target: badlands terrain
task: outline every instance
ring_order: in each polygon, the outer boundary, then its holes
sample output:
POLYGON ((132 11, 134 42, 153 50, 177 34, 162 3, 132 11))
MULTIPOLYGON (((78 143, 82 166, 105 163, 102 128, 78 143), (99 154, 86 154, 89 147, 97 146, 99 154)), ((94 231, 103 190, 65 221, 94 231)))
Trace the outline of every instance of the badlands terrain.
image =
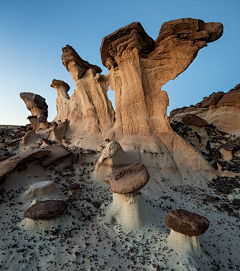
POLYGON ((56 118, 52 121, 48 120, 48 105, 42 95, 26 92, 20 93, 20 97, 31 113, 25 126, 0 126, 0 219, 1 223, 0 254, 0 270, 117 270, 176 270, 240 270, 240 226, 239 222, 240 198, 240 85, 232 86, 231 90, 213 93, 195 105, 174 110, 167 117, 168 95, 161 87, 187 69, 196 57, 199 50, 222 36, 223 28, 221 23, 206 23, 202 20, 186 18, 163 23, 156 41, 149 37, 140 23, 132 23, 103 38, 100 50, 103 65, 110 71, 107 75, 101 74, 101 68, 82 59, 72 46, 66 45, 62 50, 62 63, 71 75, 76 87, 72 96, 68 96, 69 86, 65 81, 53 79, 51 85, 58 93, 56 118), (107 95, 109 86, 115 93, 115 111, 107 95))

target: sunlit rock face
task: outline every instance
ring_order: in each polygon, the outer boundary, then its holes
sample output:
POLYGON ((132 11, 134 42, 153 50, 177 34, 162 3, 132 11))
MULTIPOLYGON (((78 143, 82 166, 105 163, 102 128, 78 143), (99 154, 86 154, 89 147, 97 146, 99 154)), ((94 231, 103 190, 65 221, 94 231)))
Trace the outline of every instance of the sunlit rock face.
MULTIPOLYGON (((168 176, 171 173, 175 175, 183 165, 197 171, 208 170, 207 163, 202 159, 201 155, 172 131, 167 115, 167 108, 169 101, 167 93, 161 89, 162 85, 175 78, 187 68, 195 58, 199 50, 211 42, 221 37, 223 30, 222 23, 207 23, 197 19, 185 18, 164 23, 160 30, 159 35, 155 41, 147 34, 140 23, 132 23, 107 36, 103 39, 100 51, 103 64, 109 71, 108 75, 96 74, 101 72, 100 68, 83 60, 71 46, 64 47, 62 57, 63 63, 71 75, 76 85, 76 89, 70 99, 64 96, 58 97, 58 118, 70 120, 70 125, 72 133, 72 144, 84 147, 97 147, 104 139, 115 140, 119 142, 124 149, 138 150, 143 149, 157 154, 153 160, 157 161, 155 166, 168 169, 168 176), (115 112, 107 96, 109 86, 115 93, 115 112)), ((179 174, 183 176, 184 172, 179 174)))

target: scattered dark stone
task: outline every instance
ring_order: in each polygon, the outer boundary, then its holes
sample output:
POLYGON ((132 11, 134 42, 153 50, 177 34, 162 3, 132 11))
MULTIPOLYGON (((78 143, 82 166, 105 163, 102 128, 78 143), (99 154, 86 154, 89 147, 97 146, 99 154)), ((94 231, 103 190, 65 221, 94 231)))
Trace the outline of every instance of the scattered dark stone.
POLYGON ((73 164, 77 164, 79 156, 79 154, 78 153, 74 153, 72 156, 72 162, 73 164))
POLYGON ((220 192, 222 192, 223 191, 221 187, 217 187, 217 191, 220 192))
POLYGON ((210 152, 210 157, 213 159, 217 158, 216 159, 222 158, 221 157, 221 153, 219 151, 215 150, 210 152))
POLYGON ((232 170, 231 169, 231 164, 226 161, 225 162, 225 166, 228 171, 232 170))
POLYGON ((4 183, 6 180, 6 176, 0 176, 0 184, 4 183))
POLYGON ((206 202, 210 202, 211 203, 215 202, 215 197, 214 197, 207 195, 205 199, 206 202))
POLYGON ((217 163, 222 167, 226 166, 225 165, 225 162, 218 160, 217 163))
POLYGON ((218 170, 218 167, 216 162, 215 161, 212 165, 212 167, 216 170, 218 170))
POLYGON ((221 209, 222 211, 231 212, 233 211, 233 209, 229 207, 226 203, 222 203, 224 204, 221 204, 221 209))
POLYGON ((101 204, 98 202, 94 202, 92 203, 95 208, 98 209, 100 208, 101 204))
POLYGON ((228 143, 222 144, 224 145, 220 146, 226 150, 229 150, 230 151, 234 149, 234 147, 231 143, 227 142, 228 143))
POLYGON ((206 150, 210 151, 211 149, 210 141, 208 139, 207 143, 206 150))
POLYGON ((71 190, 75 190, 80 188, 80 184, 74 183, 70 185, 69 185, 68 189, 71 190))
POLYGON ((85 200, 89 203, 91 203, 92 202, 90 198, 86 198, 85 200))
POLYGON ((5 188, 0 188, 0 195, 4 195, 5 191, 5 188))
POLYGON ((230 189, 226 188, 222 191, 224 194, 229 194, 229 190, 230 189))
POLYGON ((232 203, 232 205, 239 207, 240 207, 240 199, 234 199, 232 203))

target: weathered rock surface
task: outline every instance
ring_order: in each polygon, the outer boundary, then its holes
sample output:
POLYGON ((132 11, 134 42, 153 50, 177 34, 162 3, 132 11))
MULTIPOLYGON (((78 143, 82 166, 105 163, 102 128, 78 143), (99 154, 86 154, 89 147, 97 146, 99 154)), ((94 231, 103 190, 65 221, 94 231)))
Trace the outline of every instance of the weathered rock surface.
POLYGON ((186 18, 165 23, 162 27, 156 41, 147 35, 140 23, 132 23, 107 36, 103 39, 100 51, 103 63, 109 70, 108 76, 95 74, 100 72, 98 68, 84 62, 70 46, 63 48, 63 63, 71 74, 76 85, 76 89, 70 99, 60 96, 57 100, 58 113, 55 121, 69 119, 72 135, 71 144, 87 148, 96 148, 106 139, 119 142, 124 149, 132 150, 148 149, 150 153, 160 149, 165 156, 164 160, 159 157, 156 163, 160 168, 167 168, 168 173, 176 175, 183 162, 190 169, 183 172, 193 171, 198 172, 209 171, 209 167, 199 154, 172 131, 167 115, 168 97, 167 93, 161 90, 162 85, 175 78, 187 68, 195 58, 199 50, 222 35, 223 28, 220 23, 205 23, 201 20, 186 18), (115 93, 115 113, 107 95, 109 86, 115 93))
POLYGON ((233 106, 240 107, 240 84, 237 85, 222 97, 222 99, 217 103, 217 107, 224 106, 233 106))
POLYGON ((130 161, 128 155, 123 150, 120 144, 114 141, 110 141, 103 150, 103 151, 96 164, 93 176, 94 180, 98 182, 102 182, 105 177, 106 176, 116 170, 130 164, 130 161))
POLYGON ((45 220, 52 219, 60 215, 66 210, 68 205, 67 204, 65 201, 59 200, 48 200, 44 201, 40 201, 33 205, 28 208, 24 213, 24 217, 25 217, 36 220, 45 220))
POLYGON ((200 127, 208 125, 208 122, 201 118, 197 116, 189 114, 188 114, 184 115, 184 116, 182 120, 184 125, 191 125, 195 126, 200 127))
POLYGON ((54 146, 50 146, 44 149, 45 150, 49 152, 51 153, 41 161, 43 166, 47 166, 57 161, 68 157, 69 155, 70 157, 70 152, 61 146, 60 145, 56 145, 54 146))
POLYGON ((61 80, 53 79, 51 84, 50 86, 56 89, 59 97, 63 97, 67 99, 69 99, 69 95, 66 93, 69 91, 70 87, 67 83, 61 80))
POLYGON ((36 183, 32 185, 31 185, 25 193, 23 197, 26 199, 34 198, 43 196, 51 194, 59 193, 59 190, 55 183, 52 181, 44 181, 36 183))
POLYGON ((166 225, 173 230, 180 233, 187 235, 192 235, 197 236, 203 234, 208 228, 210 223, 206 218, 195 213, 194 213, 181 209, 175 211, 171 211, 168 215, 165 220, 166 225))
POLYGON ((111 191, 114 193, 123 194, 132 193, 141 189, 146 185, 149 180, 150 176, 146 167, 142 164, 135 164, 137 165, 132 165, 118 169, 111 174, 107 176, 104 178, 104 182, 108 183, 110 186, 111 191))
POLYGON ((32 115, 37 117, 37 121, 40 123, 46 124, 48 115, 48 106, 46 103, 45 99, 39 95, 33 93, 27 92, 22 92, 24 93, 20 93, 20 97, 22 98, 26 105, 28 110, 31 111, 32 115))
POLYGON ((68 125, 69 123, 67 119, 63 122, 60 120, 57 122, 59 123, 53 122, 52 131, 52 140, 56 142, 60 142, 60 144, 65 137, 66 131, 67 133, 68 125))
POLYGON ((150 37, 147 34, 139 22, 135 22, 128 25, 124 27, 119 29, 113 33, 105 37, 102 41, 101 47, 100 49, 102 62, 104 66, 106 66, 109 70, 113 66, 117 66, 117 59, 121 61, 123 50, 131 50, 134 48, 138 49, 139 55, 145 56, 149 53, 154 50, 155 44, 154 40, 150 37))
POLYGON ((66 45, 66 47, 62 48, 62 52, 63 52, 62 56, 62 60, 63 64, 66 68, 71 74, 73 76, 73 80, 76 81, 82 77, 87 70, 91 69, 95 71, 95 73, 101 73, 101 68, 95 65, 93 65, 82 59, 78 54, 70 45, 66 45))
POLYGON ((5 160, 0 163, 0 176, 3 176, 15 169, 18 165, 27 163, 32 161, 36 159, 40 159, 49 154, 52 151, 44 149, 46 150, 35 150, 19 154, 11 157, 5 160))
POLYGON ((208 97, 205 97, 202 101, 198 103, 194 106, 179 108, 171 111, 170 116, 170 121, 173 122, 175 121, 182 122, 186 115, 190 114, 201 118, 205 120, 209 123, 214 125, 220 130, 226 132, 230 134, 240 135, 239 129, 240 123, 239 115, 240 113, 240 84, 239 84, 226 93, 221 92, 213 93, 208 97))

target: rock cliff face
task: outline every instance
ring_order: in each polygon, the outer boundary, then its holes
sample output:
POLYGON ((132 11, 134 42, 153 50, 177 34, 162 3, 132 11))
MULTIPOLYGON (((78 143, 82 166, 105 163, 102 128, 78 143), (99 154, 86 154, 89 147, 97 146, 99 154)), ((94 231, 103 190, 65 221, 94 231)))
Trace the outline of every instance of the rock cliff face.
MULTIPOLYGON (((197 55, 198 51, 208 43, 216 40, 221 37, 223 30, 222 23, 206 23, 201 20, 187 18, 171 21, 163 24, 156 41, 147 35, 140 23, 133 23, 122 28, 107 36, 103 39, 100 51, 103 64, 109 69, 108 76, 95 74, 101 72, 100 68, 81 59, 74 49, 70 45, 63 48, 62 60, 64 65, 71 74, 76 86, 74 93, 70 99, 65 95, 59 95, 57 102, 58 114, 56 120, 70 119, 71 144, 86 147, 96 147, 105 139, 118 141, 125 150, 138 151, 138 156, 134 155, 135 163, 143 159, 140 152, 156 153, 154 165, 160 168, 168 169, 168 176, 177 172, 181 176, 188 175, 188 169, 199 171, 208 170, 208 166, 199 153, 177 135, 171 128, 167 116, 168 96, 166 92, 161 90, 162 85, 175 78, 187 68, 197 55), (115 112, 107 96, 108 86, 115 92, 115 112), (185 163, 185 173, 178 170, 185 163)), ((58 88, 52 83, 52 87, 58 88)))
POLYGON ((209 123, 215 125, 218 129, 233 135, 240 135, 239 131, 240 123, 239 115, 240 113, 240 83, 226 93, 222 92, 212 93, 209 97, 205 97, 202 101, 198 103, 194 106, 180 108, 173 110, 170 114, 170 118, 171 122, 177 121, 180 122, 188 115, 195 117, 199 117, 203 119, 209 123))

